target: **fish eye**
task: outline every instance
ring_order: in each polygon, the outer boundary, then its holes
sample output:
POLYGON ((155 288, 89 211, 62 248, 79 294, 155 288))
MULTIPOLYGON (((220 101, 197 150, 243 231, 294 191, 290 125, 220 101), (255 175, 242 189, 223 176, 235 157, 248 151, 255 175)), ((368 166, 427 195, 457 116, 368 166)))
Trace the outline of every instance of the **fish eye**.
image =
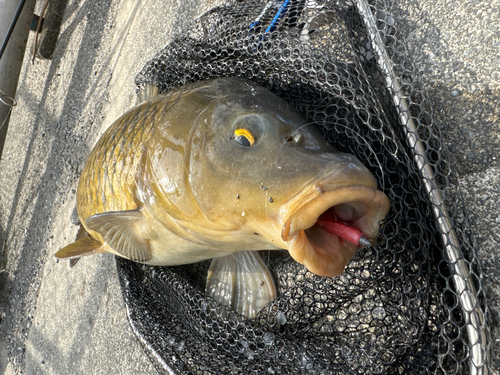
POLYGON ((255 139, 251 132, 247 129, 239 128, 234 131, 234 138, 236 142, 243 146, 251 146, 255 143, 255 139))

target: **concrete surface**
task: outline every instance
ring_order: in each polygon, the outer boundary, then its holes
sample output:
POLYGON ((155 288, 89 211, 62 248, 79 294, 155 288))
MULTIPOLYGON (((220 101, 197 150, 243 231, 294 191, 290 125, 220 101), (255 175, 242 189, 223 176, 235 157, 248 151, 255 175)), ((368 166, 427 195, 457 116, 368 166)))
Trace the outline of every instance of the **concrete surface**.
MULTIPOLYGON (((155 374, 154 369, 128 325, 112 258, 107 254, 80 260, 72 269, 67 262, 57 262, 53 255, 56 250, 73 240, 76 234, 75 194, 78 176, 87 155, 100 134, 117 117, 135 104, 133 79, 146 61, 168 43, 170 35, 184 26, 179 15, 190 15, 183 20, 194 18, 213 6, 211 2, 156 1, 145 4, 137 0, 75 0, 68 3, 56 52, 52 60, 37 60, 33 66, 25 56, 17 94, 18 105, 13 114, 0 167, 0 234, 4 248, 0 263, 0 338, 0 373, 15 374, 155 374)), ((500 249, 500 135, 500 42, 499 1, 467 0, 458 2, 449 0, 431 1, 419 0, 406 2, 395 18, 401 18, 411 53, 416 60, 438 124, 442 126, 451 147, 452 155, 476 230, 478 249, 485 273, 484 286, 492 312, 493 366, 500 372, 500 284, 500 249)))
MULTIPOLYGON (((18 82, 19 73, 21 69, 24 54, 30 28, 30 24, 36 0, 30 0, 25 3, 22 11, 19 16, 12 34, 0 60, 0 94, 15 98, 16 90, 18 82)), ((0 14, 0 46, 3 46, 4 39, 11 25, 13 19, 18 9, 20 2, 15 2, 7 0, 0 0, 0 8, 2 11, 0 14)), ((0 158, 1 156, 8 125, 7 126, 11 108, 9 104, 13 104, 8 99, 0 100, 0 158)))

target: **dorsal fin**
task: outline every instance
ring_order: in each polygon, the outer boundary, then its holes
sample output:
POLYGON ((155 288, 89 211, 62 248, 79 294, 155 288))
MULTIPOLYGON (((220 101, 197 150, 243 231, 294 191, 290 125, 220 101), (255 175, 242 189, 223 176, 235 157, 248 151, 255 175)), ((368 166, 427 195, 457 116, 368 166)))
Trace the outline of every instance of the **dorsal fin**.
POLYGON ((70 244, 56 252, 55 256, 58 258, 67 258, 72 259, 104 252, 103 248, 103 244, 91 237, 85 237, 70 244))
POLYGON ((149 261, 152 257, 148 239, 143 238, 137 233, 137 229, 143 220, 143 215, 140 210, 130 210, 128 211, 123 211, 109 212, 93 215, 86 220, 86 225, 89 229, 99 233, 111 248, 123 256, 131 260, 139 262, 149 261))
POLYGON ((142 103, 158 95, 159 94, 159 90, 157 86, 149 85, 145 85, 137 94, 137 96, 138 104, 142 103))

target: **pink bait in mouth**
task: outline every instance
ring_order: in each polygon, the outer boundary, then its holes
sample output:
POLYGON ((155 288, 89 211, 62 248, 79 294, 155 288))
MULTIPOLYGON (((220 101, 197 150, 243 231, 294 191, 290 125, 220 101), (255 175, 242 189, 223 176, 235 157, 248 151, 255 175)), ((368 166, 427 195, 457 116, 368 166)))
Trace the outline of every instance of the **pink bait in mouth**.
POLYGON ((336 222, 332 221, 318 219, 317 224, 318 225, 328 232, 337 236, 356 245, 370 246, 368 245, 372 244, 364 237, 362 232, 355 228, 346 225, 340 222, 336 222))

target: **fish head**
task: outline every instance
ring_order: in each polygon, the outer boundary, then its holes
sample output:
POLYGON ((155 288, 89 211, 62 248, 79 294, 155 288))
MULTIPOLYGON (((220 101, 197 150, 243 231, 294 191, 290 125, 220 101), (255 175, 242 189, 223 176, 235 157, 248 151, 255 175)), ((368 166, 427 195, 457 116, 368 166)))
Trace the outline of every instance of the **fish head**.
POLYGON ((387 214, 390 204, 386 195, 377 189, 377 181, 367 168, 353 155, 338 152, 325 141, 324 137, 314 124, 306 122, 300 114, 283 100, 266 89, 244 80, 216 80, 212 85, 192 93, 191 101, 204 104, 204 109, 192 114, 195 125, 190 136, 190 158, 185 163, 190 193, 203 217, 204 226, 218 227, 230 237, 234 250, 287 249, 293 258, 317 275, 332 276, 339 275, 359 247, 320 226, 318 221, 339 222, 348 227, 353 227, 369 240, 374 241, 377 236, 380 223, 387 214))

